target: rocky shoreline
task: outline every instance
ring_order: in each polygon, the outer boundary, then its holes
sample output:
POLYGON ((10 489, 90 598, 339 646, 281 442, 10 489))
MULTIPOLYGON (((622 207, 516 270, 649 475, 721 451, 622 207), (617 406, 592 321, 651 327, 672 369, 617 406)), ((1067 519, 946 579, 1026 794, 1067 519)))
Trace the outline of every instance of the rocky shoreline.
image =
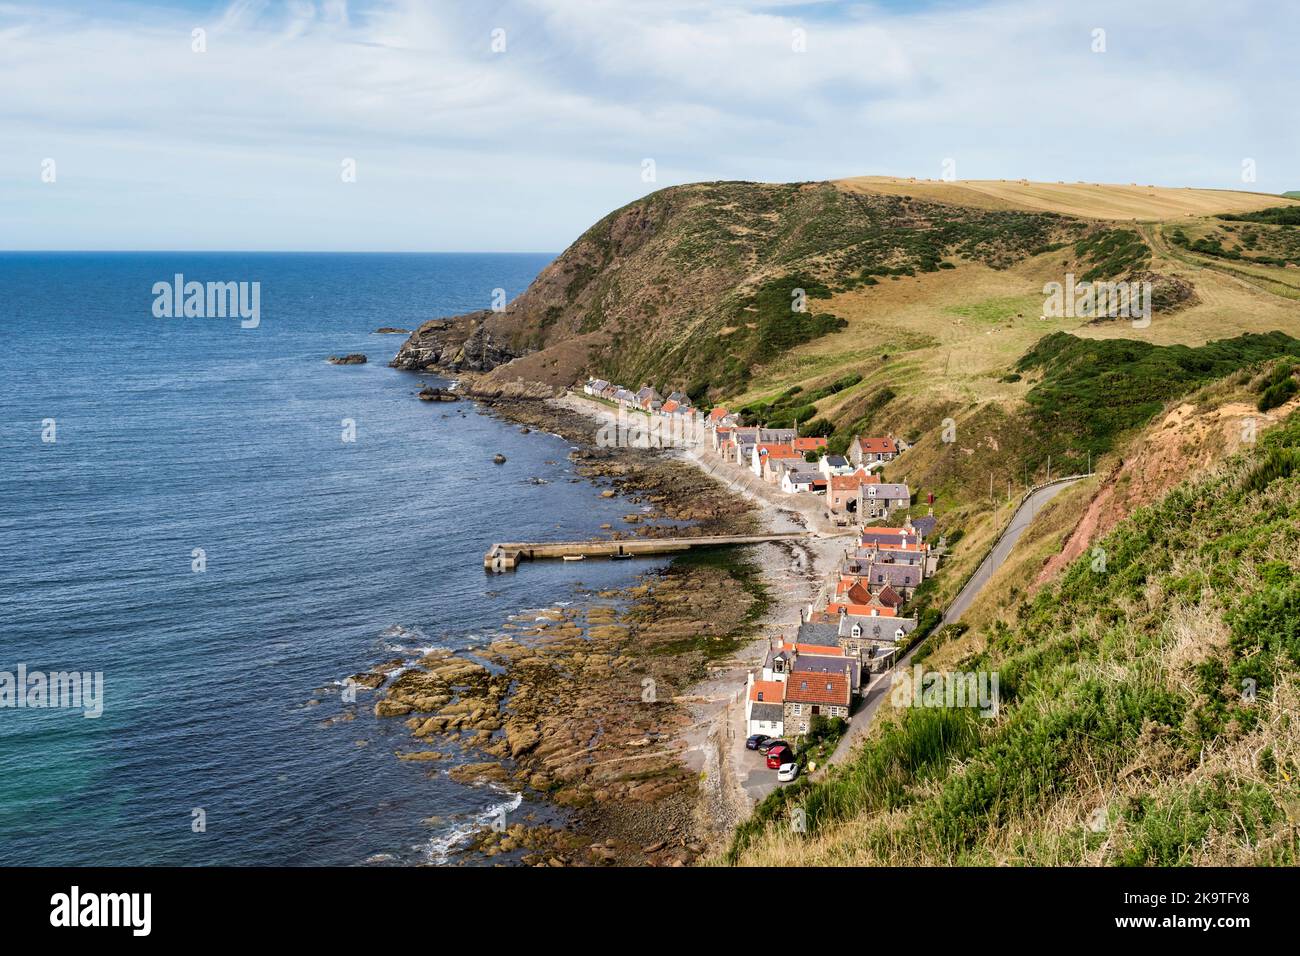
MULTIPOLYGON (((548 866, 616 864, 686 865, 715 848, 719 828, 704 805, 698 772, 682 761, 681 740, 701 736, 694 689, 753 639, 769 604, 758 567, 741 553, 699 552, 644 575, 630 588, 581 594, 580 601, 516 614, 493 640, 462 652, 437 651, 414 661, 386 662, 352 678, 371 693, 376 716, 404 721, 412 740, 399 759, 429 762, 433 774, 455 759, 450 778, 471 785, 494 784, 564 809, 565 826, 507 819, 480 829, 453 859, 457 862, 502 861, 548 866), (401 667, 391 682, 383 676, 401 667)), ((514 425, 559 434, 577 447, 570 455, 578 474, 639 508, 625 527, 601 527, 609 537, 754 532, 759 525, 756 508, 686 462, 646 450, 596 447, 597 421, 554 403, 478 395, 463 373, 457 390, 514 425)))

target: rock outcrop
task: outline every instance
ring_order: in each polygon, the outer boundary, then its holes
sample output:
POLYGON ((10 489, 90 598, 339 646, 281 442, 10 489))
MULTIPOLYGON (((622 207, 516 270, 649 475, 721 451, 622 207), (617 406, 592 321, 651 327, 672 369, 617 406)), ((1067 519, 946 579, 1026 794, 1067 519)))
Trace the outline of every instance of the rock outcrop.
POLYGON ((366 355, 359 353, 353 353, 343 356, 329 356, 328 363, 335 365, 351 365, 364 364, 368 361, 366 355))
POLYGON ((518 357, 502 340, 491 333, 483 320, 489 313, 475 313, 453 319, 435 319, 420 326, 402 346, 390 364, 394 368, 409 370, 437 369, 452 372, 487 372, 518 357))

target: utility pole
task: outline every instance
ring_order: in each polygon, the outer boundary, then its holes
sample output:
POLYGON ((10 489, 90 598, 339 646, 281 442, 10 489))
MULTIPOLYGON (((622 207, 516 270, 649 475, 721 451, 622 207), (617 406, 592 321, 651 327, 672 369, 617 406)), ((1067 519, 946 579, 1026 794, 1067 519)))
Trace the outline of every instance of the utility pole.
POLYGON ((1008 482, 1007 501, 1010 502, 1012 494, 1012 480, 1008 477, 1008 482))
POLYGON ((1051 465, 1051 457, 1049 453, 1047 460, 1047 464, 1046 483, 1050 483, 1051 479, 1050 477, 1051 465))

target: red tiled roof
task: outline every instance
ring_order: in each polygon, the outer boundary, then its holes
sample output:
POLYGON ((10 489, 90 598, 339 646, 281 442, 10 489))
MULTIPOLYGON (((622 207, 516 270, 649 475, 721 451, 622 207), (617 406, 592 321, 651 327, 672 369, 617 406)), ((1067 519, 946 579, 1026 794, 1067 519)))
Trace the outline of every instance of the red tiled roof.
POLYGON ((718 406, 714 408, 709 414, 709 420, 715 422, 725 417, 729 414, 726 408, 718 406))
POLYGON ((868 475, 860 469, 851 475, 841 476, 831 476, 830 481, 830 489, 835 490, 854 490, 865 484, 880 484, 880 478, 875 475, 868 475))
POLYGON ((791 448, 787 445, 774 443, 764 443, 757 445, 760 455, 772 458, 790 458, 803 457, 800 453, 791 448))
POLYGON ((677 410, 680 406, 678 402, 673 400, 668 400, 662 405, 661 410, 664 413, 671 413, 677 410))
POLYGON ((872 600, 872 596, 867 588, 859 582, 855 582, 852 586, 847 589, 846 596, 847 603, 858 604, 870 604, 872 600))
POLYGON ((832 621, 839 614, 842 608, 849 616, 867 617, 871 616, 873 611, 879 611, 879 608, 873 608, 865 604, 859 604, 848 602, 834 602, 827 605, 826 612, 832 616, 832 621))
POLYGON ((781 681, 756 681, 750 686, 749 700, 756 702, 775 703, 784 702, 785 683, 781 681))
POLYGON ((847 707, 850 701, 851 690, 848 679, 844 674, 795 672, 787 683, 785 699, 790 702, 816 704, 830 704, 847 707))
POLYGON ((794 439, 792 444, 795 450, 808 451, 822 448, 827 446, 827 438, 823 437, 800 437, 794 439))
POLYGON ((828 644, 788 644, 781 640, 780 650, 788 650, 792 648, 801 654, 811 654, 815 657, 844 657, 844 648, 838 645, 828 644))
POLYGON ((864 452, 879 453, 897 453, 897 445, 895 440, 889 437, 875 438, 860 438, 858 439, 860 447, 864 452))
POLYGON ((902 597, 893 589, 891 585, 887 584, 876 594, 876 600, 883 605, 890 608, 898 608, 903 602, 902 597))

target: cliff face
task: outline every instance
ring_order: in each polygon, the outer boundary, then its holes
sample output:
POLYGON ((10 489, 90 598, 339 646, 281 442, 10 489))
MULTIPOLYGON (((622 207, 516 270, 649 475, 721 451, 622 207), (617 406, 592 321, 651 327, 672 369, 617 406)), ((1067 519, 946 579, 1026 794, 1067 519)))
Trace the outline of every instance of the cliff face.
POLYGON ((622 381, 685 388, 697 397, 741 387, 754 369, 797 344, 837 330, 843 323, 817 306, 834 291, 876 282, 874 277, 936 271, 960 258, 1002 268, 1086 229, 1082 223, 1056 214, 979 210, 897 196, 850 193, 830 183, 772 184, 721 182, 674 187, 653 193, 607 215, 583 234, 502 312, 480 312, 426 323, 405 343, 393 364, 399 367, 484 372, 499 382, 529 381, 562 387, 591 374, 622 381))

